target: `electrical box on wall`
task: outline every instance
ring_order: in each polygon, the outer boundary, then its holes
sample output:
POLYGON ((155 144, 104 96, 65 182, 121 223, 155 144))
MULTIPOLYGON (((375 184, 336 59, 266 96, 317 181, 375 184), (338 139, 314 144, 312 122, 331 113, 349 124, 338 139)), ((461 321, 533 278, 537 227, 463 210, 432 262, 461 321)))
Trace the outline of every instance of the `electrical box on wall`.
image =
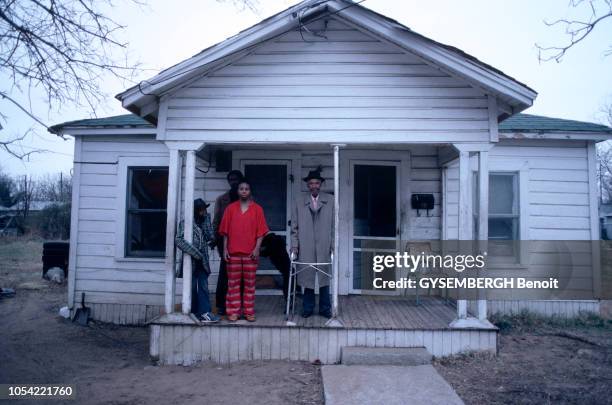
POLYGON ((232 168, 232 151, 216 150, 215 155, 215 161, 216 163, 215 168, 216 172, 229 172, 232 168))
POLYGON ((420 216, 420 210, 426 210, 427 217, 429 214, 429 210, 432 210, 434 207, 434 194, 412 194, 411 199, 411 205, 412 209, 417 209, 417 215, 420 216))

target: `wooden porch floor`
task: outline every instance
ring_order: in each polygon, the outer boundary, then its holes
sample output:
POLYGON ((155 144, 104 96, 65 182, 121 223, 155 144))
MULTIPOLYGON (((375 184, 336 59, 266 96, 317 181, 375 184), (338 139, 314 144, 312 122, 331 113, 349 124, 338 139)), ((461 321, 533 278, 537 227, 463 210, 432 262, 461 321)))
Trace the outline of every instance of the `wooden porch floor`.
MULTIPOLYGON (((347 329, 373 329, 432 330, 449 329, 449 325, 456 315, 456 310, 453 304, 447 304, 445 300, 435 297, 421 297, 419 306, 413 297, 352 295, 352 296, 339 296, 339 319, 347 329)), ((223 320, 217 325, 266 326, 278 327, 286 325, 285 316, 285 302, 282 296, 257 296, 255 304, 256 322, 252 323, 242 320, 233 323, 223 320)), ((306 318, 301 317, 301 296, 297 297, 294 320, 297 327, 312 328, 325 327, 326 318, 316 315, 306 318)))
POLYGON ((469 351, 486 351, 495 353, 497 349, 497 329, 453 329, 448 326, 456 314, 455 306, 448 305, 441 298, 427 297, 421 298, 421 305, 416 305, 414 297, 374 296, 340 296, 339 318, 343 324, 343 328, 325 327, 326 319, 317 315, 305 319, 300 316, 301 302, 299 296, 296 305, 295 326, 286 325, 283 296, 256 296, 256 322, 239 321, 232 323, 225 320, 218 323, 205 325, 162 323, 151 323, 150 355, 161 364, 178 364, 189 365, 201 361, 211 361, 222 364, 229 364, 237 361, 262 360, 283 360, 320 361, 324 364, 338 363, 341 359, 342 348, 351 346, 370 347, 425 347, 433 356, 444 356, 469 351))

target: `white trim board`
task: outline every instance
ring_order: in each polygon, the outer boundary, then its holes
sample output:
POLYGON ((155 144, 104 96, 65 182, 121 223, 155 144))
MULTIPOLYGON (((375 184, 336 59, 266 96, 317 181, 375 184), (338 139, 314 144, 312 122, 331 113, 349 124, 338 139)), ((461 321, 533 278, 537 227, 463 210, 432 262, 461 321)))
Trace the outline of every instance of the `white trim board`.
POLYGON ((68 306, 71 310, 74 306, 75 302, 76 273, 77 269, 76 263, 77 257, 78 232, 80 196, 81 166, 83 164, 80 163, 82 151, 82 139, 76 136, 74 147, 74 158, 72 184, 71 220, 70 227, 69 265, 68 270, 68 306))

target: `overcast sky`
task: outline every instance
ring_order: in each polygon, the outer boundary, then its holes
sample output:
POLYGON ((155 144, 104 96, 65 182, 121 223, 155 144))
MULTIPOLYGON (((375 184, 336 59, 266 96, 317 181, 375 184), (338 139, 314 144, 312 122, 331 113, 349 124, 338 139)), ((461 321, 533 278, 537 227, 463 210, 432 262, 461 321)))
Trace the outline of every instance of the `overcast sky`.
MULTIPOLYGON (((604 57, 604 51, 612 45, 612 20, 597 28, 587 40, 571 50, 560 64, 555 62, 539 63, 535 43, 543 45, 561 45, 567 40, 560 28, 547 28, 543 22, 568 16, 568 1, 554 0, 470 0, 466 1, 446 0, 417 1, 377 0, 366 0, 363 5, 399 21, 413 30, 437 41, 455 46, 489 64, 535 89, 539 94, 533 107, 525 112, 535 114, 588 121, 598 121, 598 112, 607 100, 612 100, 612 56, 604 57)), ((129 42, 129 53, 147 69, 162 69, 175 64, 297 2, 284 0, 259 0, 258 13, 236 8, 230 0, 223 2, 212 0, 175 1, 149 0, 144 8, 121 0, 109 13, 112 18, 128 27, 121 37, 129 42)), ((72 167, 73 140, 62 140, 39 128, 36 133, 23 142, 24 150, 35 147, 53 151, 35 155, 27 163, 11 158, 5 151, 0 152, 0 168, 14 175, 30 174, 36 177, 47 173, 68 172, 72 167)), ((47 107, 35 95, 33 107, 41 118, 49 124, 90 117, 92 113, 88 109, 69 106, 47 112, 47 107)), ((10 117, 3 131, 3 138, 21 133, 33 125, 29 119, 4 101, 0 100, 0 109, 10 117)), ((110 79, 103 86, 108 93, 107 102, 97 110, 98 117, 127 113, 113 96, 131 85, 110 79)), ((155 71, 143 71, 140 80, 153 76, 155 71)))

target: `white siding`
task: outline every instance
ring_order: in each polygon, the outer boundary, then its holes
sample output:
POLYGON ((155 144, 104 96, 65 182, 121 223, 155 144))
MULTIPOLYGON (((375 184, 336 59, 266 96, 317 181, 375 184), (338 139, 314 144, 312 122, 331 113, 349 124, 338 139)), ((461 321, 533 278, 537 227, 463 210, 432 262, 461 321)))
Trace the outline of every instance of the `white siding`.
POLYGON ((413 138, 421 142, 435 140, 488 140, 488 125, 487 100, 484 94, 457 78, 448 75, 392 45, 332 20, 325 34, 327 39, 307 37, 306 42, 296 30, 263 44, 247 56, 192 83, 170 95, 167 114, 166 133, 167 139, 202 139, 210 141, 235 141, 256 139, 262 141, 281 140, 307 142, 368 142, 375 138, 392 142, 406 142, 413 138))
MULTIPOLYGON (((167 157, 167 146, 151 137, 142 135, 133 137, 82 137, 79 204, 76 255, 75 306, 79 305, 81 292, 85 292, 86 303, 108 305, 108 311, 100 312, 101 307, 97 306, 96 318, 116 322, 131 323, 130 318, 136 323, 142 322, 142 317, 129 318, 137 304, 154 306, 163 304, 164 281, 163 261, 142 259, 125 261, 116 259, 116 245, 122 244, 117 233, 118 222, 125 204, 125 197, 120 195, 120 184, 119 161, 124 158, 151 157, 167 157), (124 305, 121 311, 115 311, 113 305, 124 305), (116 313, 119 318, 115 319, 110 315, 116 313)), ((158 313, 158 310, 147 310, 146 313, 158 313)))
MULTIPOLYGON (((526 181, 525 194, 520 196, 520 204, 526 207, 520 220, 526 229, 525 234, 522 239, 534 241, 558 240, 587 241, 591 239, 589 204, 590 206, 587 148, 585 142, 575 142, 532 140, 519 141, 514 140, 501 142, 491 149, 489 166, 492 173, 498 170, 506 171, 513 167, 527 178, 520 181, 526 181)), ((560 284, 566 286, 567 294, 558 298, 576 298, 578 294, 586 299, 592 297, 587 294, 593 291, 593 275, 591 249, 590 244, 585 242, 584 246, 573 244, 573 249, 582 248, 581 252, 572 252, 571 256, 561 257, 562 263, 571 263, 571 267, 559 266, 559 254, 550 254, 550 247, 545 243, 530 243, 522 245, 528 252, 522 265, 527 268, 527 273, 521 272, 521 276, 546 277, 562 274, 572 274, 571 279, 559 277, 560 284)), ((458 168, 455 162, 447 170, 445 203, 445 223, 447 239, 457 239, 458 168)), ((490 270, 500 277, 513 269, 500 270, 492 266, 490 270)), ((536 294, 531 299, 542 298, 536 294)))
MULTIPOLYGON (((591 239, 590 218, 589 174, 586 142, 541 141, 504 141, 490 151, 490 159, 498 161, 516 160, 526 163, 529 175, 528 196, 521 198, 521 203, 528 202, 528 215, 526 219, 528 232, 527 240, 582 240, 587 241, 591 239)), ((536 277, 548 277, 559 273, 572 274, 570 279, 560 276, 559 281, 561 285, 566 285, 565 290, 568 295, 561 294, 560 298, 576 298, 577 293, 586 298, 592 298, 588 293, 593 291, 593 270, 590 243, 585 243, 583 253, 572 252, 571 256, 562 256, 562 263, 571 263, 570 267, 558 265, 559 254, 549 254, 550 250, 545 243, 529 243, 529 273, 536 277)), ((573 243, 573 249, 578 248, 573 243)), ((535 294, 534 299, 540 298, 535 294)))
POLYGON ((458 160, 450 164, 444 169, 446 174, 445 183, 445 194, 443 204, 445 210, 444 214, 445 220, 445 240, 455 240, 459 238, 459 230, 458 226, 459 222, 459 165, 458 160))
MULTIPOLYGON (((528 197, 529 204, 527 221, 528 227, 528 240, 590 240, 589 204, 590 206, 587 152, 586 144, 582 142, 542 141, 503 141, 491 150, 490 157, 491 161, 515 161, 526 162, 529 170, 528 197)), ((521 198, 522 203, 527 198, 521 198)))
MULTIPOLYGON (((520 204, 528 204, 527 217, 520 220, 527 223, 528 232, 525 239, 532 240, 590 240, 590 226, 589 207, 590 203, 587 153, 586 144, 582 142, 542 141, 529 141, 502 141, 491 150, 489 159, 492 173, 496 171, 496 165, 515 166, 527 165, 528 173, 528 195, 520 197, 520 204)), ((446 197, 445 205, 446 211, 446 230, 448 239, 456 239, 458 234, 457 224, 458 200, 458 164, 453 162, 447 170, 446 197)))
POLYGON ((513 315, 520 314, 522 311, 526 311, 543 316, 551 316, 565 318, 573 318, 592 313, 596 314, 600 313, 600 301, 575 300, 571 301, 553 300, 534 300, 530 301, 522 300, 505 300, 507 301, 494 300, 488 301, 490 314, 507 315, 513 315))
POLYGON ((439 240, 441 237, 441 181, 442 171, 438 165, 437 156, 437 148, 434 146, 424 146, 414 146, 410 148, 411 159, 410 180, 410 193, 430 193, 434 195, 434 209, 427 212, 421 209, 418 216, 416 210, 409 208, 409 222, 410 230, 409 234, 411 240, 439 240))

